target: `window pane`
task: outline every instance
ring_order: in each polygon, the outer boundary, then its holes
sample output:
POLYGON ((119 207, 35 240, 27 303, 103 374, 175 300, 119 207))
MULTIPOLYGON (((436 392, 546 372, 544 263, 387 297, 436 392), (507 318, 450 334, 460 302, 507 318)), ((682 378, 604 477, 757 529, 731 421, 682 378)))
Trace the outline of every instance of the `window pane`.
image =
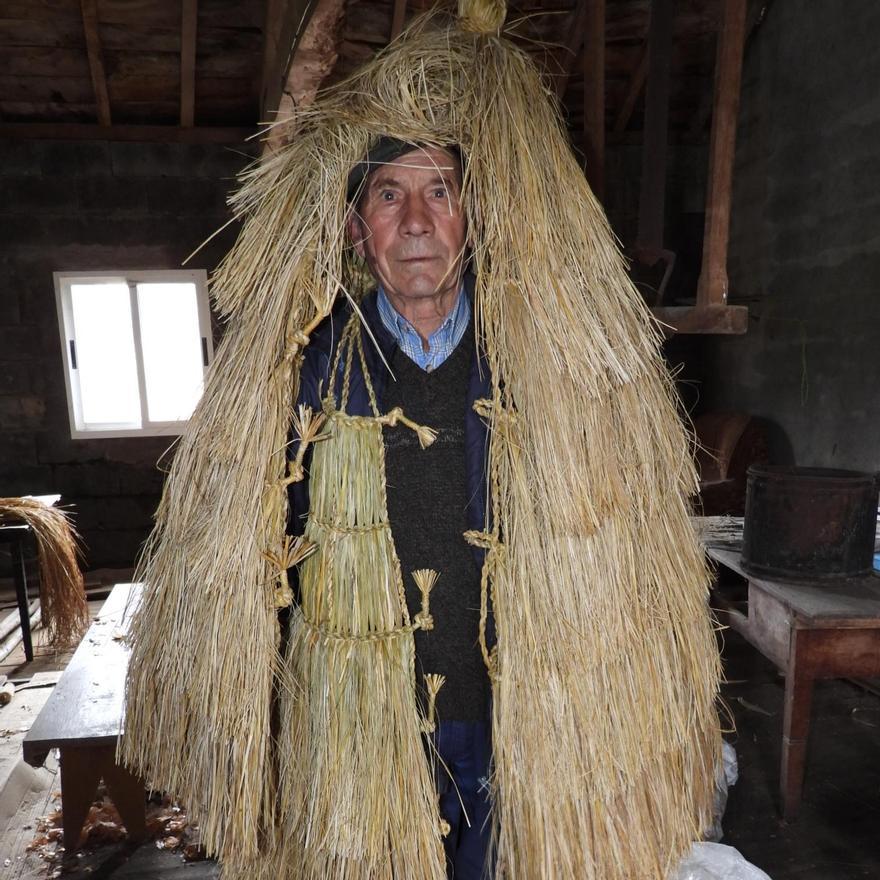
POLYGON ((134 349, 129 288, 125 283, 105 283, 71 284, 71 302, 75 332, 77 363, 83 420, 87 424, 133 424, 139 426, 141 422, 136 361, 134 349))
POLYGON ((196 287, 194 283, 142 283, 137 285, 138 302, 149 419, 153 421, 175 421, 188 419, 202 394, 203 370, 196 287))

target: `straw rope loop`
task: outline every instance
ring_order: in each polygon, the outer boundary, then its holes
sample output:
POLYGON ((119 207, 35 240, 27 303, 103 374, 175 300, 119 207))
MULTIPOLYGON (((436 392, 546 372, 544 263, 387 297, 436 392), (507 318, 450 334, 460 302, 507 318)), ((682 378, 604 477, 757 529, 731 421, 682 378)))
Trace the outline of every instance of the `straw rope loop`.
POLYGON ((354 332, 357 347, 357 351, 362 373, 367 390, 371 406, 374 416, 378 417, 379 413, 377 399, 366 361, 363 345, 362 334, 358 327, 354 332))
POLYGON ((506 3, 502 0, 459 0, 458 8, 459 24, 462 30, 485 34, 497 34, 503 25, 506 14, 506 3))
POLYGON ((481 570, 480 613, 478 636, 482 656, 490 678, 495 683, 499 678, 496 646, 489 650, 486 638, 486 631, 491 585, 495 578, 504 553, 504 546, 496 533, 474 530, 464 532, 464 538, 470 545, 486 550, 486 558, 481 570))

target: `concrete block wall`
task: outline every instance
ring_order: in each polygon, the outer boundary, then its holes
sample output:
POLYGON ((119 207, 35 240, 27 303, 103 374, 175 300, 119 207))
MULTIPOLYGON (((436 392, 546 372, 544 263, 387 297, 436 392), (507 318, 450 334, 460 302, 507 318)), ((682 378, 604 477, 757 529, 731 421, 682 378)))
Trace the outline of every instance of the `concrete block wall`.
POLYGON ((787 0, 773 4, 746 52, 735 170, 729 269, 731 302, 749 305, 752 318, 747 336, 704 340, 705 408, 742 409, 764 418, 770 430, 771 452, 779 463, 880 470, 880 198, 880 5, 873 0, 787 0))
MULTIPOLYGON (((163 476, 156 464, 169 447, 169 438, 131 438, 72 440, 70 434, 52 272, 62 270, 171 269, 179 267, 195 248, 229 219, 225 200, 237 173, 249 160, 246 147, 82 141, 78 142, 0 140, 0 496, 61 492, 86 543, 86 567, 130 567, 148 533, 161 490, 163 476)), ((234 239, 234 229, 221 234, 188 265, 192 268, 213 269, 234 239)))

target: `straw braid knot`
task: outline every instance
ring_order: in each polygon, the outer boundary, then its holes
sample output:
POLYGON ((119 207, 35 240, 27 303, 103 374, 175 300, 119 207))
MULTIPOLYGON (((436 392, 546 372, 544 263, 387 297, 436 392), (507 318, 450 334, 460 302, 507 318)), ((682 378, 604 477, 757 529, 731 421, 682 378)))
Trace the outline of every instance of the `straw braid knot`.
POLYGON ((405 417, 401 407, 395 407, 378 419, 379 423, 391 427, 396 427, 398 423, 402 424, 414 431, 418 438, 421 448, 425 449, 431 445, 437 438, 437 431, 427 426, 422 426, 405 417))
POLYGON ((498 33, 503 25, 506 14, 506 3, 502 0, 459 0, 458 9, 461 30, 471 31, 482 34, 489 34, 498 33))
POLYGON ((274 608, 282 608, 290 606, 293 601, 293 593, 289 583, 288 570, 301 562, 317 549, 317 545, 303 537, 294 538, 286 534, 279 552, 268 551, 263 553, 263 557, 277 569, 278 582, 273 593, 274 608))
POLYGON ((325 413, 314 414, 310 407, 301 404, 293 418, 294 431, 299 439, 299 444, 295 458, 288 462, 288 474, 282 481, 282 485, 286 485, 304 480, 304 460, 308 447, 313 444, 329 438, 330 433, 320 433, 326 419, 325 413))
POLYGON ((439 578, 439 572, 429 569, 420 569, 412 572, 412 576, 420 592, 422 600, 421 612, 415 616, 415 622, 423 631, 432 630, 434 626, 434 620, 430 613, 429 599, 431 591, 439 578))

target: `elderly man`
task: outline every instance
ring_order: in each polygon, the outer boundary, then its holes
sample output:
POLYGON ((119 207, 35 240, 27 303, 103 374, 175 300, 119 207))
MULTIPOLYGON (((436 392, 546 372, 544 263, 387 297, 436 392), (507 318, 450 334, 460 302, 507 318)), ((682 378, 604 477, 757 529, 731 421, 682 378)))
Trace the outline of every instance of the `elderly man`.
MULTIPOLYGON (((478 640, 480 617, 480 557, 465 543, 463 532, 484 526, 485 429, 472 410, 474 400, 489 394, 486 364, 481 367, 474 335, 472 296, 464 270, 468 226, 460 204, 462 173, 458 150, 418 147, 385 137, 353 171, 348 182, 351 207, 348 230, 354 248, 365 261, 379 287, 359 304, 369 333, 379 347, 365 343, 366 365, 382 412, 401 406, 409 417, 438 431, 437 441, 424 451, 413 432, 385 430, 388 517, 407 588, 407 604, 415 615, 420 598, 410 572, 428 566, 442 573, 431 599, 434 629, 415 633, 417 682, 424 673, 441 673, 447 679, 436 700, 438 723, 434 744, 441 762, 437 780, 441 814, 451 828, 444 841, 450 875, 463 880, 484 876, 489 842, 490 707, 491 687, 478 640)), ((334 379, 330 376, 341 319, 337 313, 321 327, 305 353, 299 402, 319 410, 321 395, 334 379)), ((349 415, 369 415, 369 401, 355 363, 349 415)), ((306 484, 292 490, 293 531, 300 531, 308 506, 306 484)))

